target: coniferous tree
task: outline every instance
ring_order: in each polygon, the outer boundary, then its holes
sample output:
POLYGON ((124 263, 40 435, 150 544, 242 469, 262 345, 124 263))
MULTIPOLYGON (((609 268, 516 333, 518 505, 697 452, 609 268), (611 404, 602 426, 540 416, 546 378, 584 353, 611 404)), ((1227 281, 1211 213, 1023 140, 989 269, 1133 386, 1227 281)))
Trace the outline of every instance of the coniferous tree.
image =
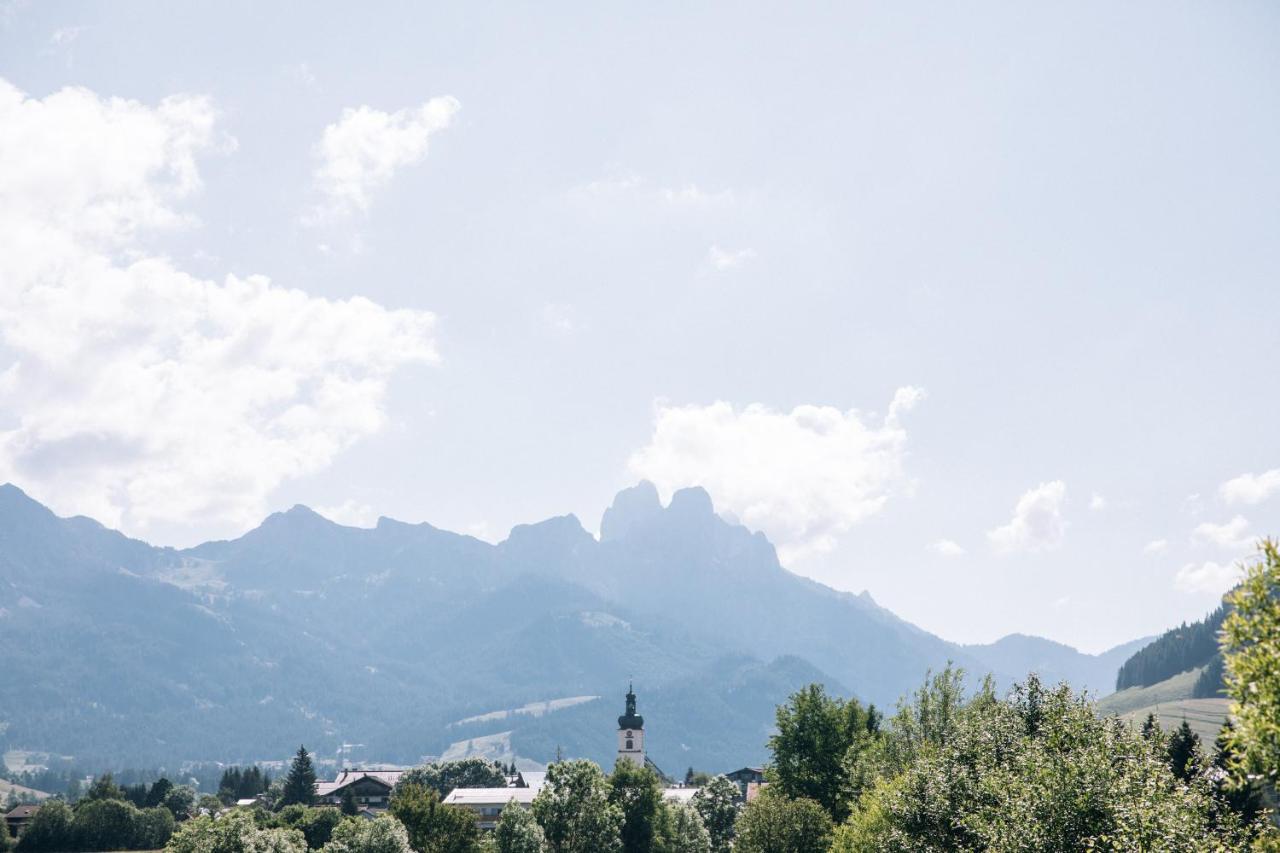
POLYGON ((311 805, 315 795, 316 775, 310 755, 304 745, 300 747, 293 760, 287 777, 285 781, 283 794, 280 805, 285 806, 294 804, 311 805))
POLYGON ((160 777, 148 790, 145 802, 145 806, 150 808, 163 805, 169 793, 173 787, 172 783, 165 777, 160 777))
POLYGON ((1167 750, 1169 765, 1175 776, 1185 782, 1198 772, 1201 754, 1201 746, 1199 737, 1191 728, 1186 719, 1175 729, 1169 739, 1167 750))
POLYGON ((343 790, 341 798, 341 811, 344 815, 351 816, 356 816, 359 812, 359 810, 350 786, 346 786, 343 790))
POLYGON ((1141 731, 1143 737, 1149 741, 1156 737, 1160 730, 1158 721, 1154 713, 1149 713, 1144 721, 1141 731))

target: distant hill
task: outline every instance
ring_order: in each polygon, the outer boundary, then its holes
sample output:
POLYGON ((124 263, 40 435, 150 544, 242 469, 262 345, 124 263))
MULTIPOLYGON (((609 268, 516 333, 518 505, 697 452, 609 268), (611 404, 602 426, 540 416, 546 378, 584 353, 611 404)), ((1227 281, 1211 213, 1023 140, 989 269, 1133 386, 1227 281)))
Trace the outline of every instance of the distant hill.
POLYGON ((982 648, 957 646, 900 619, 867 596, 840 592, 785 571, 765 536, 719 518, 703 489, 683 489, 664 507, 650 483, 620 492, 604 516, 598 541, 572 515, 517 527, 497 546, 430 526, 380 519, 372 530, 340 526, 301 506, 273 515, 242 537, 181 550, 153 547, 83 518, 60 518, 13 486, 0 486, 0 647, 5 648, 6 676, 0 680, 0 748, 51 751, 91 766, 157 766, 188 760, 240 761, 282 758, 304 741, 322 759, 411 763, 425 756, 479 751, 543 762, 562 752, 608 760, 625 685, 633 677, 648 728, 652 759, 672 773, 689 766, 718 771, 762 760, 775 705, 808 681, 887 707, 948 660, 1007 685, 1033 668, 1095 689, 1113 676, 1111 653, 1094 658, 1037 638, 1011 637, 982 648))
POLYGON ((1189 695, 1198 698, 1212 698, 1220 695, 1223 684, 1222 658, 1219 651, 1218 636, 1227 613, 1227 606, 1223 604, 1200 620, 1189 624, 1185 623, 1167 631, 1138 650, 1121 665, 1116 676, 1116 691, 1154 685, 1194 669, 1199 671, 1199 676, 1189 695))
POLYGON ((1118 667, 1152 640, 1148 637, 1128 642, 1096 655, 1084 654, 1069 646, 1042 638, 1020 634, 1011 634, 991 644, 963 646, 964 650, 980 661, 990 670, 996 672, 1034 671, 1047 683, 1068 682, 1078 689, 1087 689, 1093 696, 1102 696, 1112 692, 1118 667))
POLYGON ((1203 743, 1212 744, 1227 717, 1230 703, 1226 698, 1200 698, 1195 696, 1196 688, 1206 668, 1202 667, 1184 672, 1152 685, 1126 688, 1102 699, 1097 704, 1098 710, 1105 714, 1114 714, 1132 722, 1141 723, 1150 714, 1155 714, 1162 726, 1167 730, 1177 726, 1185 719, 1199 735, 1203 743))

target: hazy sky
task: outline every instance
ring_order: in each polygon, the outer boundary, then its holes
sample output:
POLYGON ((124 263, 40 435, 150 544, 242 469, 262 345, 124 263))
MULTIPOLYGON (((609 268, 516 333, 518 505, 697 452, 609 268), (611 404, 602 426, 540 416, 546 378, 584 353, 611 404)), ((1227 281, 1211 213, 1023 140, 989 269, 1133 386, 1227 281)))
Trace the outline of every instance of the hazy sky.
POLYGON ((357 525, 386 515, 501 539, 510 525, 573 511, 593 531, 615 490, 647 476, 663 491, 701 482, 722 511, 770 534, 793 571, 872 596, 901 615, 952 640, 983 641, 1021 630, 1097 650, 1210 610, 1255 536, 1280 533, 1280 7, 1274 3, 670 4, 400 4, 234 3, 8 3, 0 4, 0 474, 64 514, 85 513, 147 540, 176 545, 243 532, 268 512, 302 502, 357 525))

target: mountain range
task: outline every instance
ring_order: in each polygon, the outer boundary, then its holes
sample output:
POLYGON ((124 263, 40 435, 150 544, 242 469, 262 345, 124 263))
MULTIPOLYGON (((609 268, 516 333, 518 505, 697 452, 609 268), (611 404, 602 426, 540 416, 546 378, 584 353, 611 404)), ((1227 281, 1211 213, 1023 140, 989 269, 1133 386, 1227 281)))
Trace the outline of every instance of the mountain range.
POLYGON ((86 767, 156 766, 189 761, 243 762, 284 757, 303 741, 320 756, 347 764, 374 761, 412 764, 427 756, 479 754, 544 763, 560 753, 611 763, 617 714, 629 679, 637 686, 651 758, 671 773, 692 766, 718 772, 764 761, 774 707, 810 681, 887 708, 948 661, 1007 685, 1030 671, 1100 693, 1111 692, 1118 668, 1145 640, 1092 656, 1044 639, 1015 634, 988 645, 952 644, 899 618, 864 594, 844 593, 786 571, 766 537, 720 517, 702 488, 678 490, 665 507, 651 483, 619 492, 594 537, 571 515, 517 527, 498 545, 432 527, 381 518, 372 529, 341 526, 300 505, 272 516, 242 537, 181 550, 148 545, 82 517, 60 518, 13 485, 0 486, 0 638, 6 663, 0 685, 0 746, 72 756, 86 767))

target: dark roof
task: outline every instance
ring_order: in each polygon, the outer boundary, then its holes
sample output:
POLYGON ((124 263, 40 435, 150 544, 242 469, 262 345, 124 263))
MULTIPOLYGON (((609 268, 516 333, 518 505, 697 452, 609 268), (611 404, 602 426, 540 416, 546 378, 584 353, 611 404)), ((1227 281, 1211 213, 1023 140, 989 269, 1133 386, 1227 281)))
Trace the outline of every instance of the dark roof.
POLYGON ((37 804, 20 804, 5 815, 5 819, 17 819, 28 818, 34 815, 37 810, 41 807, 37 804))

